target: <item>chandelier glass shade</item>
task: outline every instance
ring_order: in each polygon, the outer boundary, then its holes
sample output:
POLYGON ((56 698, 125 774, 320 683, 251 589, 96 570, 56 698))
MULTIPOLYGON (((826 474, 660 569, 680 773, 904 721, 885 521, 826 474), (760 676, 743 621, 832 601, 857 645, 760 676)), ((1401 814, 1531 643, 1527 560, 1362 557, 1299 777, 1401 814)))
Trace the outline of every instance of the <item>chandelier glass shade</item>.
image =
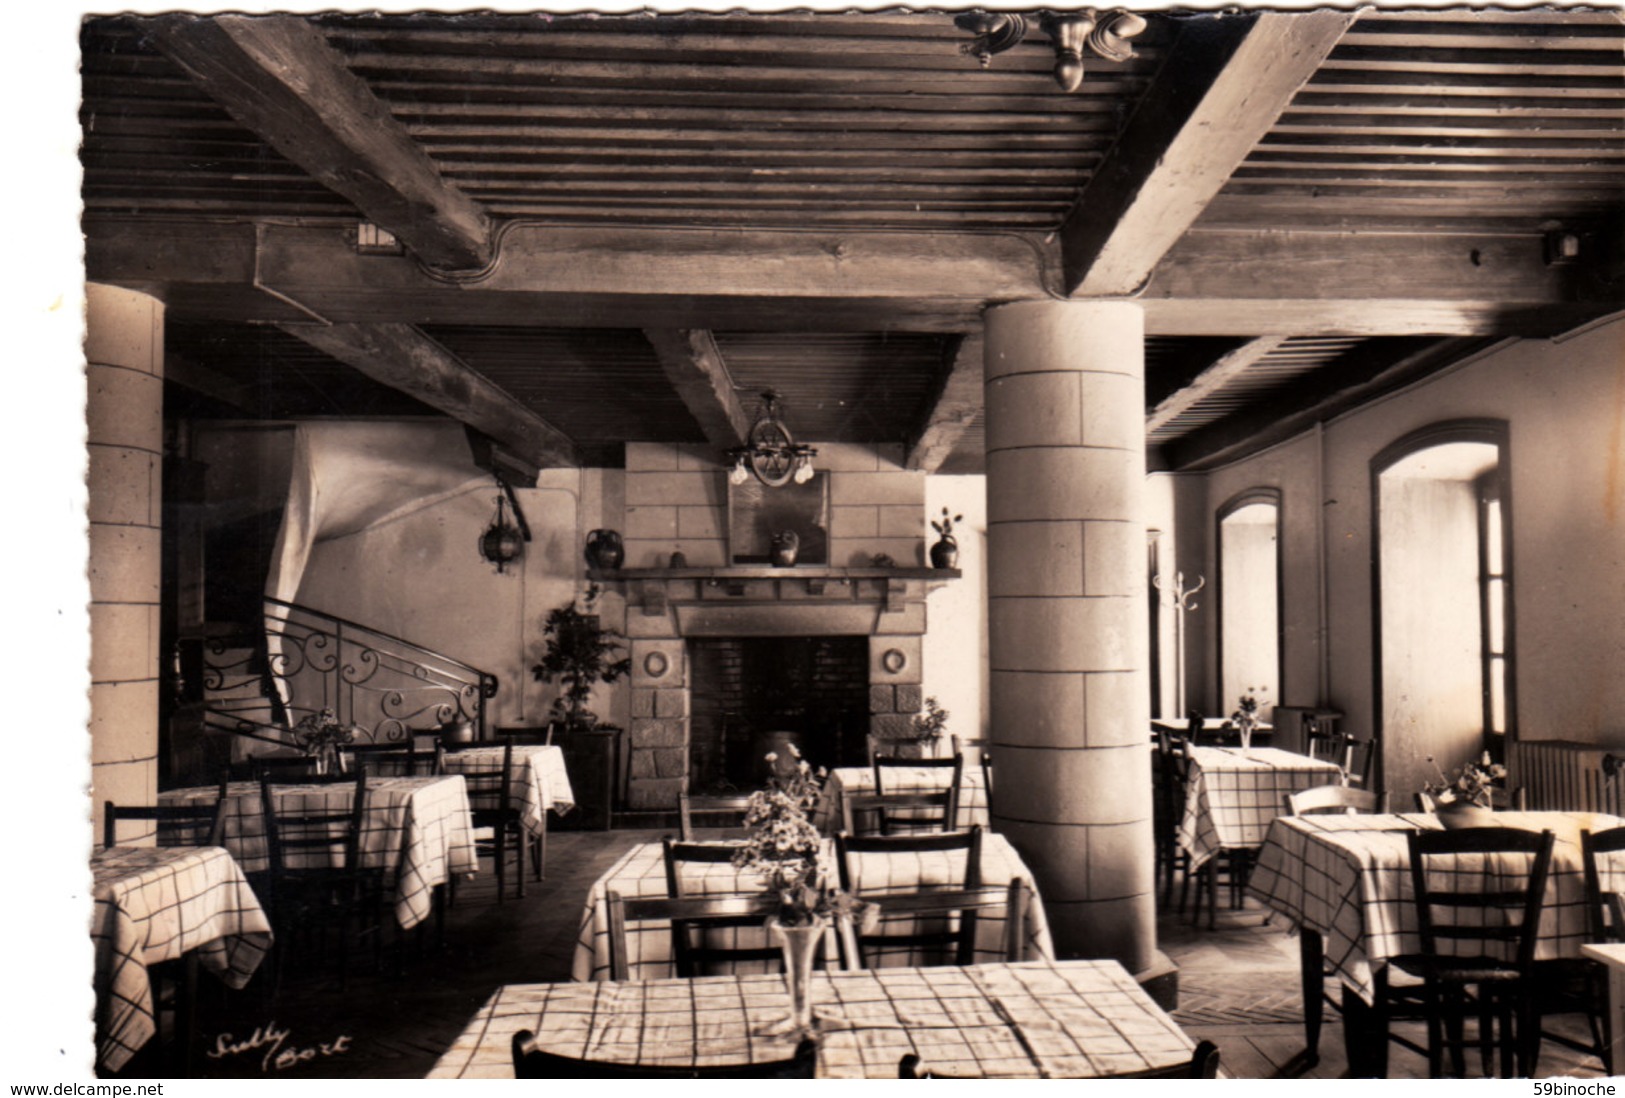
POLYGON ((816 448, 796 442, 792 434, 779 415, 779 398, 776 392, 768 391, 762 394, 761 410, 747 437, 747 445, 726 451, 725 456, 730 465, 729 479, 734 485, 742 484, 752 475, 769 487, 781 487, 791 482, 805 483, 813 477, 812 459, 817 453, 816 448))

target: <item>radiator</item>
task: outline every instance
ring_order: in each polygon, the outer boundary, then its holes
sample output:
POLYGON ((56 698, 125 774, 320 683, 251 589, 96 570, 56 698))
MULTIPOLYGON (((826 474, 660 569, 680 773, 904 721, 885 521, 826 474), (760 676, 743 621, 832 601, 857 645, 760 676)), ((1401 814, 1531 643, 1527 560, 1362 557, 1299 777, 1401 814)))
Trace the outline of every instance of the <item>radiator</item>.
POLYGON ((1530 810, 1558 810, 1602 812, 1620 815, 1625 802, 1621 794, 1622 777, 1619 764, 1625 764, 1625 746, 1557 740, 1513 742, 1509 762, 1509 785, 1524 787, 1530 810))

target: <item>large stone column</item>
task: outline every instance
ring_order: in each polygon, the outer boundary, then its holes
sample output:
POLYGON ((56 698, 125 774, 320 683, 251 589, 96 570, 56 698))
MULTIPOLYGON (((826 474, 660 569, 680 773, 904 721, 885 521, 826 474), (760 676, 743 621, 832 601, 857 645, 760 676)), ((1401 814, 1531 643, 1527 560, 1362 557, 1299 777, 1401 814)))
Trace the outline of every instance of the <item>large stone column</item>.
POLYGON ((89 562, 92 684, 90 714, 93 803, 98 837, 102 802, 149 804, 155 801, 157 787, 162 438, 163 434, 163 303, 147 295, 114 286, 87 285, 87 388, 89 562))
POLYGON ((991 733, 997 768, 994 826, 1008 836, 1036 875, 1061 957, 1113 957, 1138 974, 1151 968, 1155 955, 1152 795, 1148 743, 1149 695, 1143 502, 1144 482, 1143 313, 1134 303, 1042 301, 996 306, 987 311, 985 360, 991 733))

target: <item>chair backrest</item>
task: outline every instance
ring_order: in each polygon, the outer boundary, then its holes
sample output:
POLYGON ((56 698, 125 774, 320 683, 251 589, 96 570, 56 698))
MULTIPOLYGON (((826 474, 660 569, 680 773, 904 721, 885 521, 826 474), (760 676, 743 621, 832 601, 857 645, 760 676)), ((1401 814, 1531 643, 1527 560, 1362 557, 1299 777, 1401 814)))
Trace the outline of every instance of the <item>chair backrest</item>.
POLYGON ((316 776, 317 763, 314 757, 302 755, 266 755, 252 757, 248 760, 250 779, 256 782, 267 776, 283 781, 303 780, 306 776, 316 776))
POLYGON ((953 794, 947 790, 932 792, 902 793, 863 793, 843 794, 841 801, 842 815, 841 830, 850 835, 889 835, 899 833, 947 832, 952 830, 946 822, 952 809, 953 794))
POLYGON ((1583 861, 1587 912, 1588 942, 1625 942, 1625 899, 1617 889, 1604 890, 1597 855, 1625 852, 1625 825, 1593 833, 1583 829, 1580 836, 1583 861))
POLYGON ((1340 785, 1325 785, 1287 794, 1285 800, 1287 813, 1294 816, 1305 815, 1347 813, 1375 814, 1386 813, 1389 807, 1387 793, 1379 794, 1363 789, 1340 785))
POLYGON ((749 802, 749 793, 723 796, 692 796, 683 792, 679 797, 680 835, 685 842, 695 839, 695 826, 693 820, 694 815, 727 815, 729 819, 727 826, 731 828, 740 828, 749 802))
MULTIPOLYGON (((1216 1078, 1220 1065, 1220 1053, 1216 1045, 1207 1039, 1197 1043, 1190 1059, 1168 1067, 1106 1076, 1101 1078, 1126 1079, 1149 1078, 1216 1078)), ((930 1070, 916 1054, 910 1053, 903 1056, 899 1063, 898 1078, 903 1079, 920 1079, 957 1078, 939 1074, 930 1070)))
MULTIPOLYGON (((779 911, 778 899, 763 892, 746 895, 717 895, 682 897, 624 897, 616 891, 609 891, 606 900, 607 919, 609 924, 612 980, 630 980, 629 925, 644 922, 661 921, 683 926, 696 933, 703 933, 709 929, 725 929, 748 925, 760 927, 767 917, 779 911)), ((781 955, 778 948, 765 948, 748 950, 730 950, 727 960, 772 958, 781 955)))
POLYGON ((1554 843, 1552 831, 1536 832, 1514 828, 1491 827, 1432 831, 1414 831, 1407 833, 1411 873, 1422 953, 1429 956, 1490 956, 1526 968, 1532 964, 1540 914, 1554 843), (1527 873, 1520 866, 1507 867, 1509 857, 1526 856, 1527 873), (1496 871, 1493 876, 1485 871, 1487 859, 1495 859, 1496 871), (1492 880, 1502 885, 1495 888, 1482 887, 1492 880))
POLYGON ((361 764, 375 776, 406 777, 439 774, 443 749, 437 744, 429 750, 420 750, 413 738, 375 743, 353 743, 339 747, 339 756, 350 769, 361 764))
POLYGON ((524 726, 504 726, 495 728, 495 735, 500 739, 523 745, 552 745, 555 725, 550 721, 545 727, 524 726))
MULTIPOLYGON (((923 853, 964 851, 965 855, 965 871, 962 879, 956 882, 945 882, 944 887, 977 888, 981 886, 981 862, 982 830, 980 826, 973 826, 965 831, 882 836, 863 836, 839 833, 835 837, 838 875, 842 888, 849 891, 853 889, 855 857, 866 855, 911 855, 923 853)), ((871 880, 865 884, 872 891, 885 883, 871 880)))
POLYGON ((810 1079, 815 1077, 818 1044, 811 1038, 802 1038, 790 1059, 752 1063, 693 1067, 689 1066, 632 1064, 578 1059, 546 1052, 537 1047, 534 1033, 527 1029, 516 1032, 512 1040, 513 1067, 517 1079, 672 1079, 693 1078, 744 1079, 757 1078, 810 1079))
MULTIPOLYGON (((481 770, 477 772, 462 772, 470 801, 480 798, 484 807, 475 806, 471 812, 476 826, 483 827, 505 822, 514 811, 511 798, 514 743, 511 739, 505 739, 502 745, 502 762, 499 770, 481 770)), ((443 758, 454 758, 461 753, 493 746, 489 744, 473 743, 446 748, 443 758)))
POLYGON ((980 762, 985 790, 990 802, 993 794, 993 773, 994 769, 992 752, 985 744, 980 751, 980 762))
POLYGON ((735 853, 741 848, 742 843, 725 841, 711 842, 690 842, 674 841, 668 836, 662 839, 663 856, 666 872, 668 897, 675 898, 685 895, 682 885, 681 867, 683 863, 714 864, 731 862, 735 853))
POLYGON ((953 830, 957 826, 961 783, 963 772, 963 756, 957 752, 948 758, 906 759, 892 756, 878 755, 873 759, 874 793, 878 795, 897 793, 915 793, 935 796, 938 801, 932 802, 930 811, 922 811, 923 805, 902 815, 881 811, 881 830, 888 833, 895 828, 918 829, 934 826, 943 831, 953 830), (903 789, 900 771, 921 769, 943 771, 946 775, 946 786, 934 782, 935 789, 903 789))
POLYGON ((1371 773, 1374 757, 1374 741, 1357 739, 1347 732, 1336 734, 1333 760, 1343 769, 1344 783, 1371 789, 1371 773))
POLYGON ((359 868, 360 838, 365 811, 366 789, 366 768, 360 763, 352 774, 312 776, 277 782, 267 775, 261 778, 261 795, 270 871, 274 878, 292 872, 302 873, 325 869, 353 871, 359 868), (277 789, 289 785, 348 785, 353 787, 352 795, 343 806, 301 807, 279 805, 277 789), (323 864, 310 867, 294 865, 307 851, 316 854, 315 860, 323 864), (341 855, 341 864, 334 864, 333 853, 336 849, 341 855))
MULTIPOLYGON (((975 916, 996 912, 1004 919, 1003 960, 1011 964, 1024 960, 1026 940, 1026 922, 1032 894, 1020 877, 1012 878, 1008 885, 890 894, 865 894, 864 901, 877 906, 881 925, 897 918, 938 921, 960 919, 959 933, 952 937, 956 965, 967 965, 975 962, 975 916)), ((895 946, 900 940, 897 935, 876 933, 859 934, 848 921, 838 928, 849 963, 856 967, 868 967, 871 946, 895 946)), ((933 942, 953 935, 931 934, 933 942)))
POLYGON ((223 776, 214 803, 138 806, 120 806, 111 801, 104 802, 103 827, 103 847, 117 846, 118 822, 132 820, 146 821, 155 823, 155 845, 168 847, 177 846, 219 846, 223 844, 226 805, 227 777, 223 776))

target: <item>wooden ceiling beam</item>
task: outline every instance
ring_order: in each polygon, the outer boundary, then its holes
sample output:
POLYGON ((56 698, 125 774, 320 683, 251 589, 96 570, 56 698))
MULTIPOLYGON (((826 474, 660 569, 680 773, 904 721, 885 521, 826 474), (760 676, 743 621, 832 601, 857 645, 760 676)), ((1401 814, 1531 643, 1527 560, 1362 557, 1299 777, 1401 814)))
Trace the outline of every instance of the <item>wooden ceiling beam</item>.
POLYGON ((481 432, 538 468, 578 465, 575 445, 565 434, 521 404, 412 325, 403 323, 337 324, 280 323, 275 326, 376 381, 395 388, 481 432))
POLYGON ((1198 374, 1196 378, 1161 401, 1148 415, 1146 424, 1148 433, 1160 429, 1194 407, 1207 397, 1222 389, 1280 346, 1288 337, 1277 335, 1254 339, 1223 355, 1198 374))
MULTIPOLYGON (((1046 298, 1056 276, 1036 242, 1009 235, 752 232, 512 227, 492 275, 473 284, 432 277, 407 257, 357 256, 339 226, 235 225, 87 218, 86 262, 89 278, 159 294, 178 318, 278 321, 315 313, 329 321, 560 327, 963 332, 979 330, 981 309, 989 302, 1046 298)), ((1584 235, 1582 255, 1571 265, 1546 266, 1540 233, 1527 231, 1335 232, 1203 228, 1186 234, 1139 297, 1150 335, 1545 335, 1618 308, 1599 237, 1584 235)))
POLYGON ((984 342, 981 333, 970 333, 953 342, 945 351, 943 370, 923 423, 909 446, 905 461, 905 468, 930 474, 937 472, 958 447, 964 435, 982 409, 984 370, 983 358, 984 342))
POLYGON ((233 117, 322 184, 352 202, 369 219, 387 229, 427 265, 447 270, 482 269, 493 259, 492 224, 480 206, 442 178, 434 162, 308 20, 286 16, 273 17, 165 15, 143 24, 157 46, 233 117))
POLYGON ((1060 230, 1066 291, 1074 295, 1115 295, 1132 293, 1146 281, 1161 259, 1195 221, 1324 60, 1356 16, 1353 11, 1319 11, 1189 20, 1113 150, 1097 168, 1060 230))
POLYGON ((701 329, 646 329, 643 333, 654 348, 664 373, 712 446, 722 450, 745 445, 753 420, 739 402, 735 385, 711 331, 701 329))

